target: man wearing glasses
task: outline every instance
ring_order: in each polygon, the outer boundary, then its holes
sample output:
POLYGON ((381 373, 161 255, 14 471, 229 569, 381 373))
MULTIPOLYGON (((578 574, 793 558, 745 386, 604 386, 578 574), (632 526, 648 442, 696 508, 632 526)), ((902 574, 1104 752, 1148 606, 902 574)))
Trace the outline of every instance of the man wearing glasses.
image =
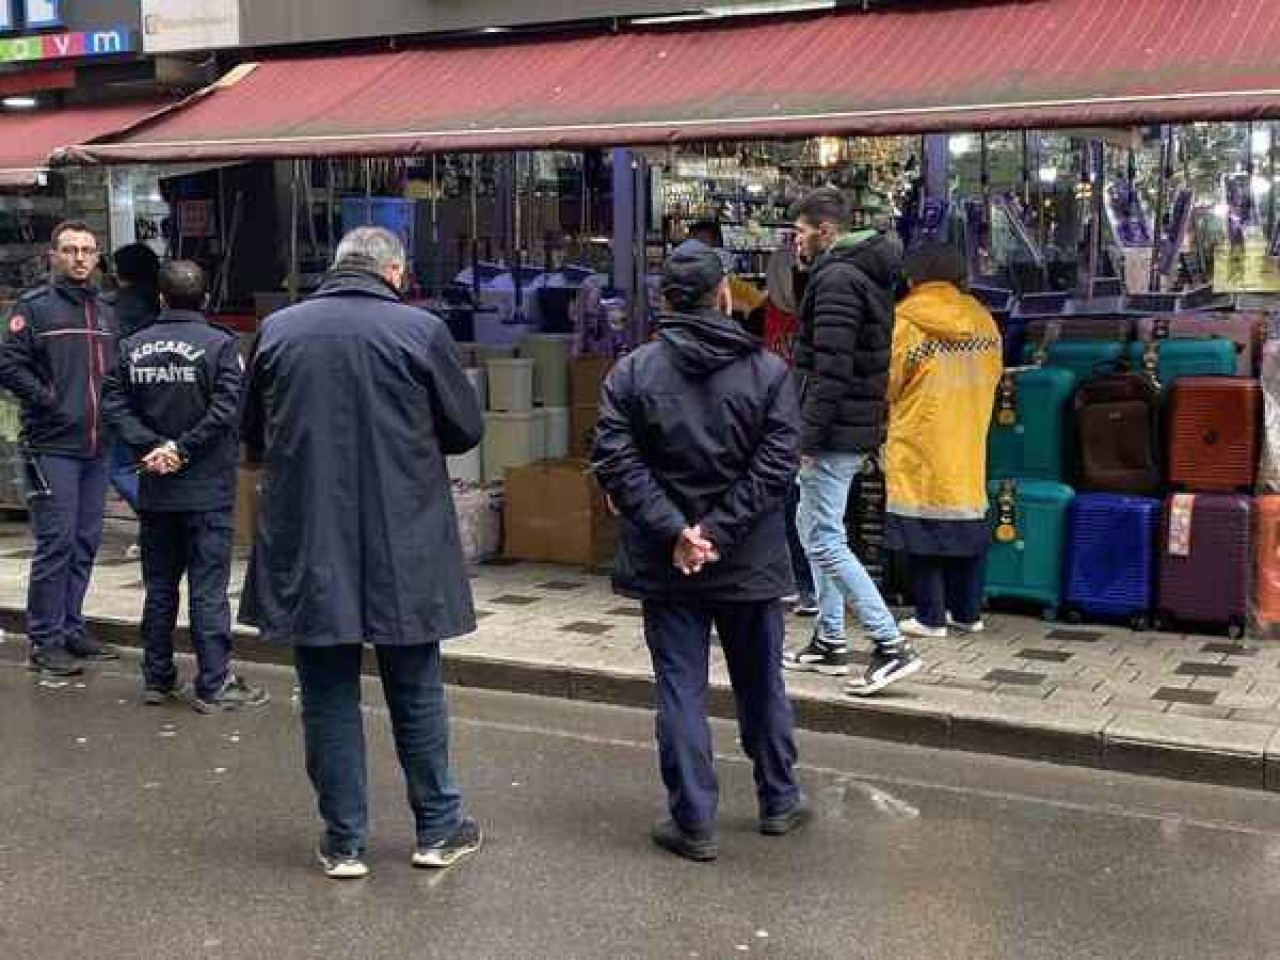
POLYGON ((99 258, 97 239, 84 223, 71 221, 58 225, 52 233, 51 274, 48 284, 20 296, 7 321, 0 349, 0 384, 20 400, 24 451, 28 459, 28 496, 36 544, 30 572, 27 610, 31 668, 56 677, 81 674, 84 661, 116 659, 118 654, 86 633, 81 609, 101 537, 108 474, 103 447, 99 394, 113 346, 115 315, 92 282, 99 258))

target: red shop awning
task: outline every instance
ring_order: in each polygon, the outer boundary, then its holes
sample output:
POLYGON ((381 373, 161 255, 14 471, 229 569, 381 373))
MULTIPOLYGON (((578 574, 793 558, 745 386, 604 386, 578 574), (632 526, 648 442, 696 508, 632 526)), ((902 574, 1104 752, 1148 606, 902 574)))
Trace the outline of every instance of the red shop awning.
POLYGON ((1092 0, 1026 0, 991 4, 926 3, 866 13, 842 12, 804 19, 743 21, 668 29, 631 28, 619 34, 531 39, 358 55, 314 56, 248 65, 158 118, 95 144, 83 138, 73 155, 91 161, 225 160, 353 154, 390 155, 459 150, 572 147, 827 134, 876 134, 1280 117, 1280 3, 1272 0, 1130 0, 1122 5, 1092 0))
POLYGON ((40 174, 48 170, 51 154, 88 138, 105 136, 127 127, 168 104, 160 102, 147 101, 127 104, 93 105, 26 111, 13 110, 0 113, 0 186, 29 186, 37 182, 40 174))

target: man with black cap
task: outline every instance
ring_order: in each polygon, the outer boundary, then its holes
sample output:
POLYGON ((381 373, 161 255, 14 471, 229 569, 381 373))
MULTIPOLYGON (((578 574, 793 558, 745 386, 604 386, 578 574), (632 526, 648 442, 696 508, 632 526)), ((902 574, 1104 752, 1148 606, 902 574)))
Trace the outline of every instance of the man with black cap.
POLYGON ((737 704, 743 748, 754 763, 762 834, 784 835, 810 819, 811 809, 794 778, 793 716, 780 671, 785 622, 780 599, 794 589, 786 545, 784 508, 798 462, 798 409, 785 364, 734 322, 723 265, 713 249, 686 248, 672 255, 663 269, 662 288, 665 310, 656 339, 621 360, 605 382, 592 468, 622 518, 622 537, 615 569, 615 590, 643 602, 645 631, 657 681, 657 733, 661 771, 669 796, 670 818, 654 826, 653 838, 659 847, 694 861, 716 858, 715 822, 718 790, 706 709, 710 631, 714 624, 724 651, 737 704))

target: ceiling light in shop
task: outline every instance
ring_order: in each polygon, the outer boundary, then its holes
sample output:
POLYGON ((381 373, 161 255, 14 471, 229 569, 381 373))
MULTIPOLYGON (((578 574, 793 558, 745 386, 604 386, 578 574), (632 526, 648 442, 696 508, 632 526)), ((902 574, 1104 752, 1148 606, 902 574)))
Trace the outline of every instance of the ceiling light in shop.
POLYGON ((952 156, 959 157, 964 156, 973 152, 975 145, 975 138, 967 134, 961 134, 950 137, 949 142, 949 150, 952 156))
POLYGON ((1220 202, 1213 207, 1213 211, 1215 215, 1224 220, 1228 218, 1231 212, 1231 208, 1230 205, 1224 202, 1220 202))
POLYGON ((1039 181, 1044 184, 1053 184, 1058 181, 1059 173, 1056 167, 1045 166, 1039 169, 1038 174, 1039 181))
POLYGON ((1272 142, 1271 130, 1265 129, 1256 129, 1252 132, 1251 139, 1251 144, 1252 152, 1256 155, 1266 154, 1270 151, 1272 142))
POLYGON ((32 109, 38 106, 38 100, 32 96, 9 96, 3 98, 0 102, 4 107, 12 109, 32 109))
POLYGON ((1272 187, 1271 181, 1266 177, 1256 175, 1251 178, 1251 192, 1256 197, 1264 196, 1269 193, 1272 187))

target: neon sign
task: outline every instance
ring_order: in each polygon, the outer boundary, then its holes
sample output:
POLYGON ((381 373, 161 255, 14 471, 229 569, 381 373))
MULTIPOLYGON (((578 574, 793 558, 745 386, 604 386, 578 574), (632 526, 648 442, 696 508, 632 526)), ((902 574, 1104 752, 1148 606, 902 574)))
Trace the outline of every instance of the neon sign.
POLYGON ((133 52, 136 47, 133 32, 124 26, 112 29, 0 38, 0 63, 12 63, 74 58, 101 57, 133 52))

